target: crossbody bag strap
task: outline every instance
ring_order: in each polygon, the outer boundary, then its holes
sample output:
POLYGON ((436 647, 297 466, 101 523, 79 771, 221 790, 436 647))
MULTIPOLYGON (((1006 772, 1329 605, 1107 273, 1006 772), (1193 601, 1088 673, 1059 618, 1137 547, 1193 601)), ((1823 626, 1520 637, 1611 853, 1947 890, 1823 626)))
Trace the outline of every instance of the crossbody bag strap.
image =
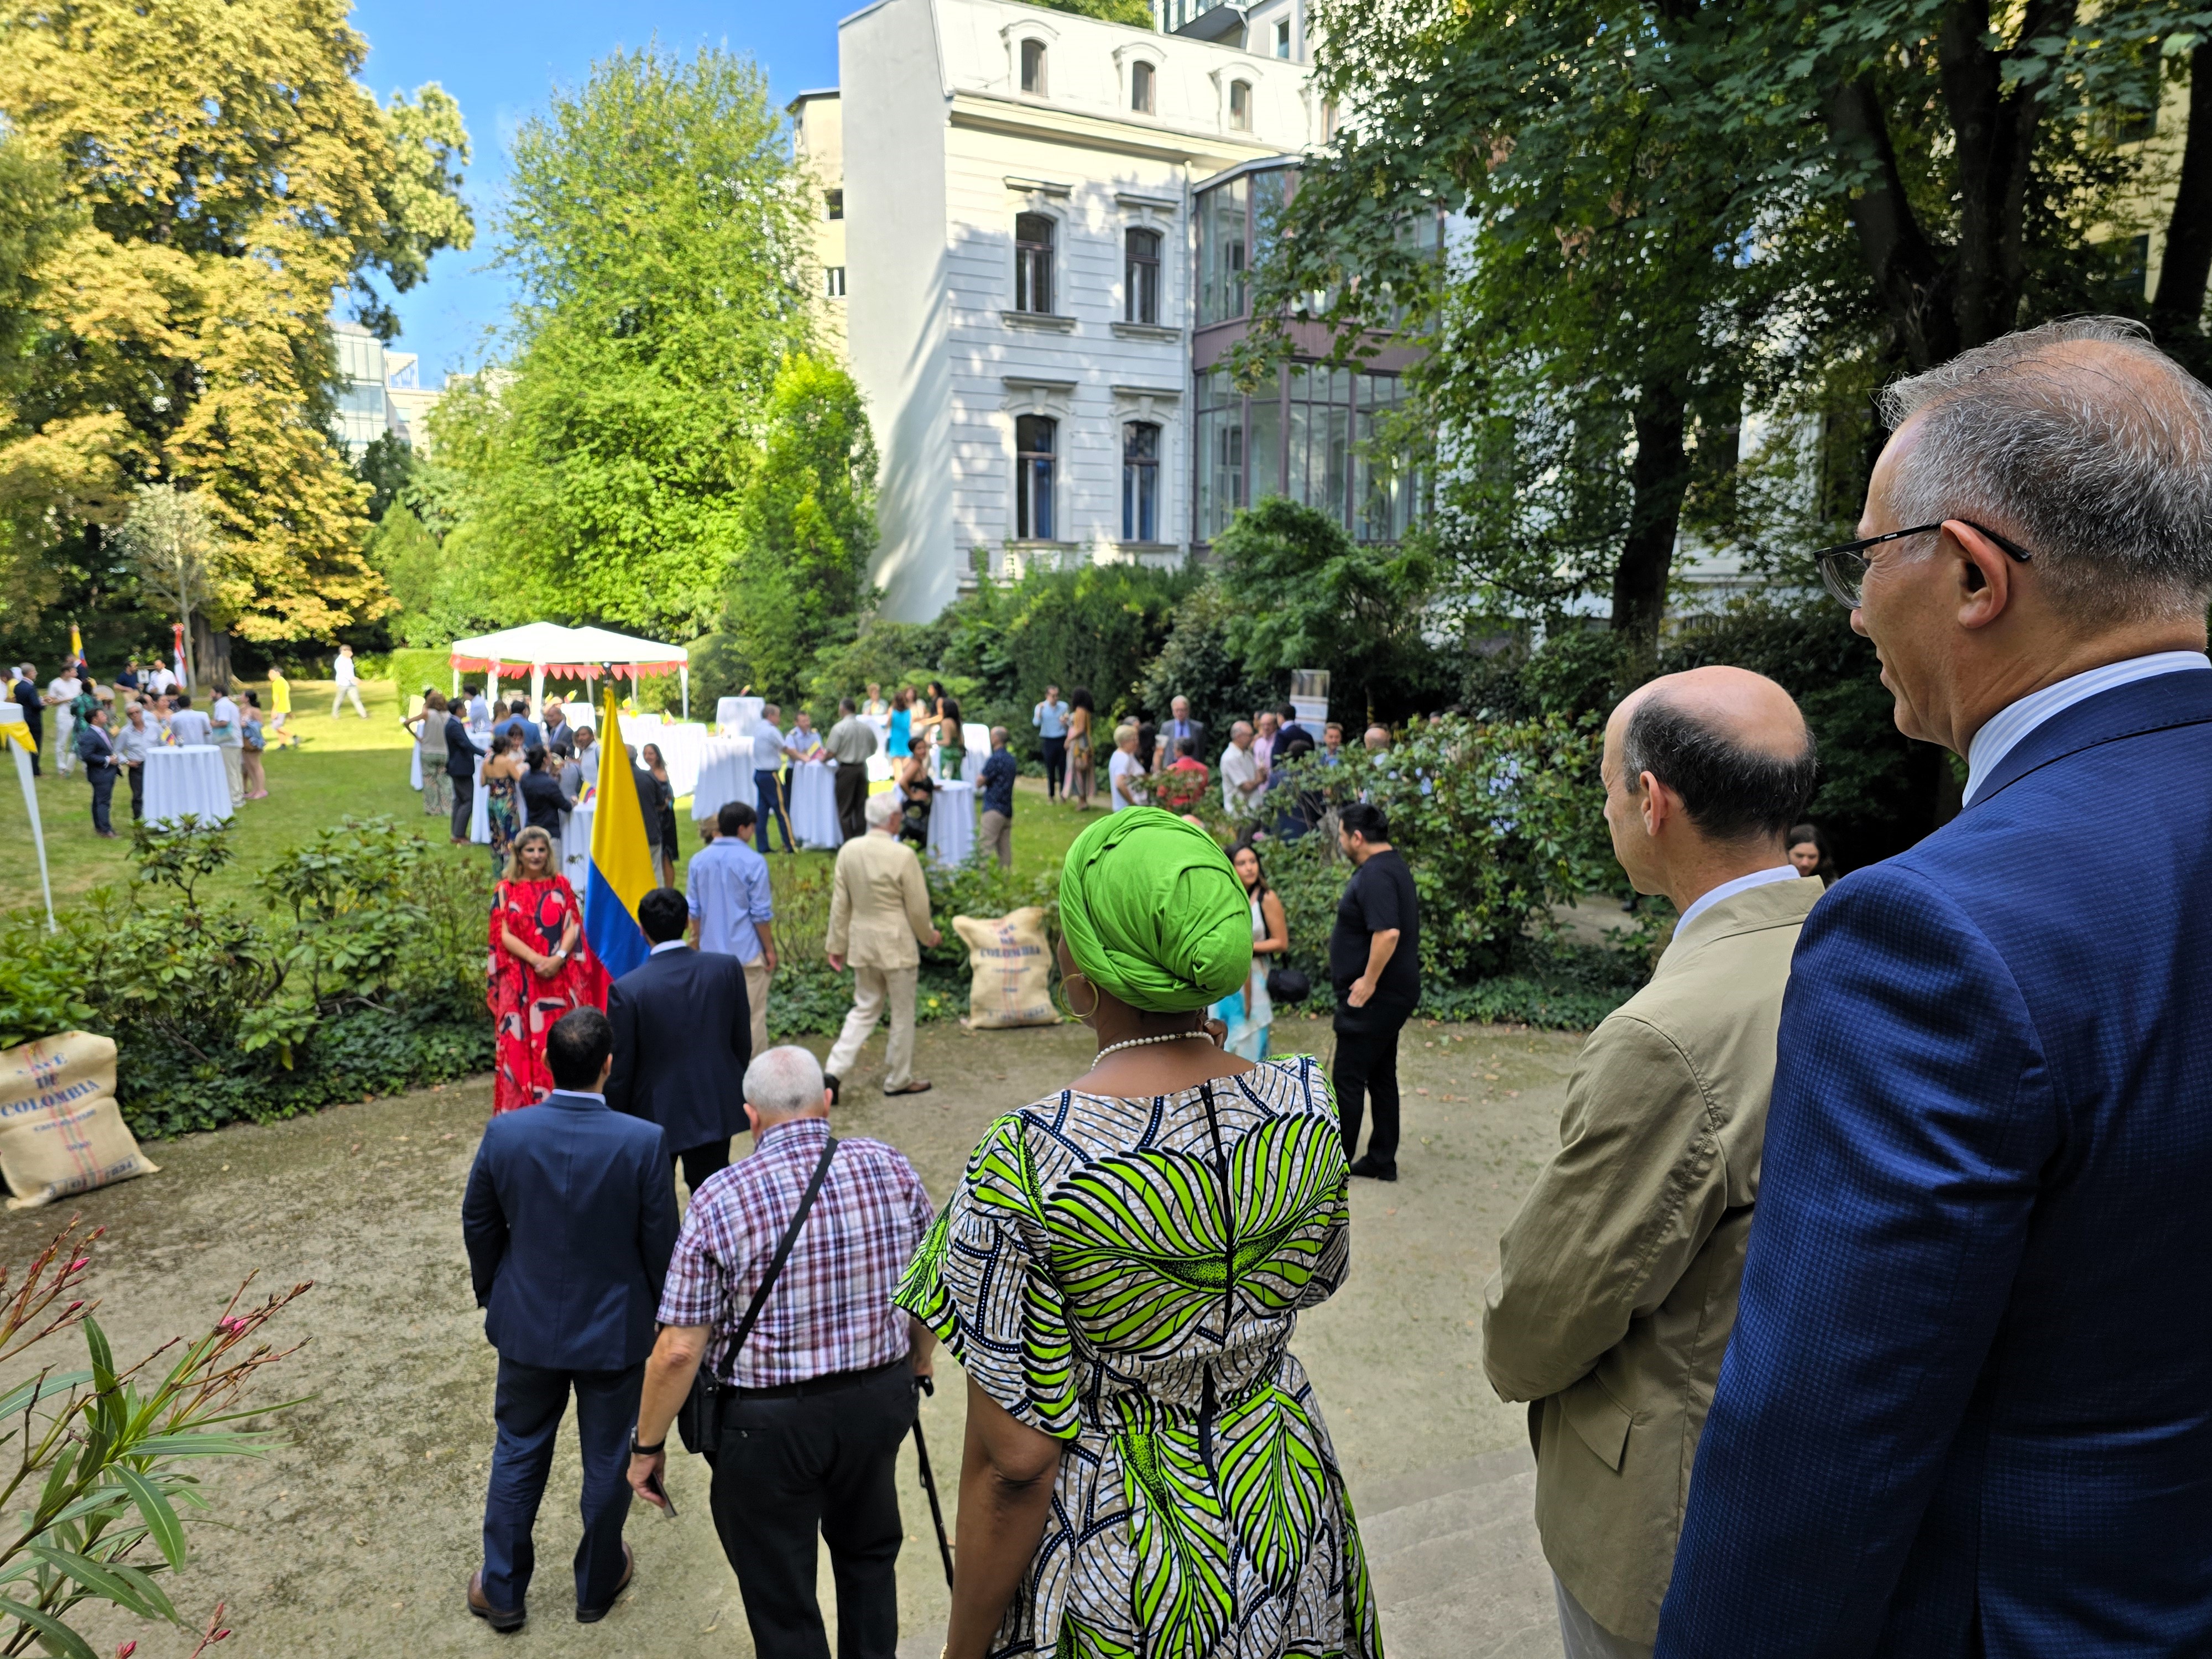
POLYGON ((839 1143, 837 1138, 831 1133, 791 1221, 783 1235, 770 1263, 738 1324, 729 1352, 729 1361, 732 1365, 774 1287, 823 1185, 839 1143))

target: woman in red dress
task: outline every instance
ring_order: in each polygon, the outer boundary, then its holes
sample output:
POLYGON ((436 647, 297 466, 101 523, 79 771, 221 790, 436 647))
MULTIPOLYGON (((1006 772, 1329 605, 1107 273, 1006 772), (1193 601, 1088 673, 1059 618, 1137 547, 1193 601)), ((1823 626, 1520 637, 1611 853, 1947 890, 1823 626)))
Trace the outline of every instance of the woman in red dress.
POLYGON ((544 1054, 550 1029, 565 1012, 580 1006, 605 1007, 608 989, 607 975, 583 939, 580 907, 568 880, 556 867, 553 841, 544 829, 528 828, 515 835, 505 874, 496 890, 489 922, 490 963, 488 1000, 495 1024, 495 1115, 526 1107, 542 1100, 553 1086, 544 1054))

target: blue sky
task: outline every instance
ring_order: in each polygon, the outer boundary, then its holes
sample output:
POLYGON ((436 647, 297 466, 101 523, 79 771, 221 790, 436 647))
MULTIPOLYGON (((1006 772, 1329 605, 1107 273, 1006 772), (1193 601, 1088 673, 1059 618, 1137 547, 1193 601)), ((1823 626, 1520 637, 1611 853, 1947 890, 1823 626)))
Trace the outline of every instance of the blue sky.
POLYGON ((550 88, 581 85, 593 61, 618 47, 640 47, 657 36, 662 46, 685 52, 705 43, 750 55, 764 68, 779 105, 802 90, 836 82, 836 21, 864 0, 740 0, 717 5, 690 0, 653 0, 645 6, 605 3, 600 0, 359 0, 351 21, 372 48, 362 79, 382 97, 435 80, 459 101, 474 150, 465 190, 477 215, 478 245, 468 252, 439 254, 424 282, 396 302, 404 331, 394 347, 420 353, 424 386, 479 361, 484 331, 504 319, 507 290, 499 274, 484 269, 491 251, 490 222, 503 190, 508 143, 523 119, 543 108, 550 88))

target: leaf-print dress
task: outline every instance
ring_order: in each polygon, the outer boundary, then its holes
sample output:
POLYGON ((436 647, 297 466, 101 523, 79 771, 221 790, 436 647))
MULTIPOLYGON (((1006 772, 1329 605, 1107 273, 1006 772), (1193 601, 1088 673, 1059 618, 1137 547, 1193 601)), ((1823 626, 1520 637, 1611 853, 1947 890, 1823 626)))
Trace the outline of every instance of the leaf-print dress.
POLYGON ((1341 1476, 1310 1382, 1288 1346, 1297 1311, 1331 1296, 1348 1270, 1347 1175, 1335 1109, 1314 1060, 1294 1056, 1174 1095, 1129 1101, 1066 1091, 1004 1116, 985 1134, 957 1192, 917 1252, 897 1301, 935 1329, 976 1383, 1017 1419, 1066 1443, 1047 1528, 1028 1576, 993 1641, 991 1654, 1063 1659, 1270 1659, 1287 1655, 1380 1659, 1372 1590, 1341 1476))

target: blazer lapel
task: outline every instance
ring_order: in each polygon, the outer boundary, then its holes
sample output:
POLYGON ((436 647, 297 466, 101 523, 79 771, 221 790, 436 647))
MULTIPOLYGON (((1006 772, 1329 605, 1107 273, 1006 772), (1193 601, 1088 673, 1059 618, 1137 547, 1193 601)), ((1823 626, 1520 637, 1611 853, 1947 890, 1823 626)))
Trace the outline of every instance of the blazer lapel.
POLYGON ((1977 810, 2014 782, 2048 764, 2091 747, 2158 731, 2212 722, 2212 672, 2184 670, 2118 687, 2068 708, 2024 736, 1994 769, 1966 811, 1977 810))

